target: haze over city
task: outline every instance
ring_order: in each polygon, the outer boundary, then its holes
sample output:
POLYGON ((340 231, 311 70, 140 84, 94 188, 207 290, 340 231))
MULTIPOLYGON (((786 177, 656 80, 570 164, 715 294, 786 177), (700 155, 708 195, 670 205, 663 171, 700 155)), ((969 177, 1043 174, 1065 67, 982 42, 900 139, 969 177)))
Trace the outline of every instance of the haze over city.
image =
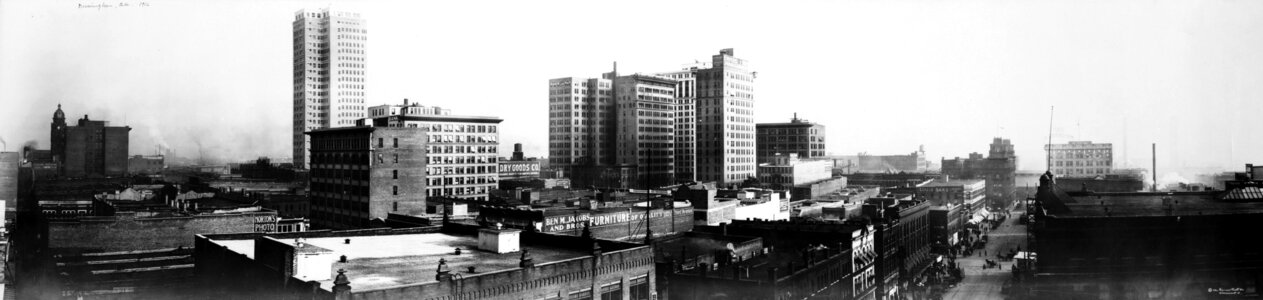
MULTIPOLYGON (((905 154, 924 144, 931 161, 985 151, 993 136, 1013 139, 1021 169, 1043 170, 1050 106, 1056 106, 1052 142, 1088 140, 1113 144, 1118 167, 1149 167, 1149 143, 1158 143, 1158 169, 1235 169, 1245 163, 1263 161, 1262 142, 1249 119, 1263 111, 1263 37, 1253 30, 1263 27, 1263 3, 1238 1, 990 1, 889 3, 884 1, 820 2, 645 2, 634 5, 580 2, 417 3, 363 1, 334 5, 362 13, 367 22, 368 106, 401 103, 403 99, 451 109, 457 114, 503 117, 501 144, 524 143, 527 156, 547 155, 547 79, 570 76, 596 77, 617 62, 620 73, 671 71, 696 60, 705 62, 721 48, 732 48, 758 72, 755 84, 756 122, 784 122, 793 115, 829 126, 827 148, 833 154, 905 154)), ((70 119, 88 117, 132 127, 131 154, 152 153, 155 144, 166 144, 180 156, 197 158, 199 151, 219 161, 242 161, 265 155, 282 160, 290 158, 291 86, 291 24, 294 10, 328 6, 318 1, 209 2, 147 1, 126 7, 80 8, 84 3, 69 1, 7 1, 0 3, 0 98, 4 103, 0 133, 10 152, 31 140, 46 148, 50 116, 60 102, 70 119)), ((500 147, 502 157, 513 148, 500 147)))

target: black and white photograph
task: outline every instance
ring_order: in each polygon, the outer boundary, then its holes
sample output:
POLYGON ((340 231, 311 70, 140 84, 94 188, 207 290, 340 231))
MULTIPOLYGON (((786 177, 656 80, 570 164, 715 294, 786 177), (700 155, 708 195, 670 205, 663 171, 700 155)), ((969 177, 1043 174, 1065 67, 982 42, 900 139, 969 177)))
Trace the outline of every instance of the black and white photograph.
POLYGON ((1263 299, 1263 26, 1263 0, 795 0, 597 1, 553 0, 409 1, 401 0, 0 0, 0 300, 248 299, 319 300, 686 300, 1263 299))

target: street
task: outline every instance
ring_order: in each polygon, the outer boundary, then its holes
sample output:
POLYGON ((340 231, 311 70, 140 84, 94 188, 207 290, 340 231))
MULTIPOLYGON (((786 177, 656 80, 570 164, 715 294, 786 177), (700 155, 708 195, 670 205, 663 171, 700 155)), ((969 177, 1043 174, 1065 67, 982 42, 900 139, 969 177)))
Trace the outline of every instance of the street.
MULTIPOLYGON (((945 299, 1000 299, 1005 298, 1001 292, 1002 286, 1012 278, 1012 268, 1015 260, 999 261, 996 255, 1002 253, 1008 253, 1015 248, 1029 249, 1026 244, 1026 226, 1017 223, 1018 218, 1010 217, 1001 225, 988 233, 989 239, 984 251, 976 250, 972 255, 959 257, 955 260, 963 271, 963 281, 946 292, 945 299), (983 268, 987 259, 998 262, 1000 267, 983 268)), ((1013 211, 1012 216, 1019 216, 1019 211, 1013 211)))

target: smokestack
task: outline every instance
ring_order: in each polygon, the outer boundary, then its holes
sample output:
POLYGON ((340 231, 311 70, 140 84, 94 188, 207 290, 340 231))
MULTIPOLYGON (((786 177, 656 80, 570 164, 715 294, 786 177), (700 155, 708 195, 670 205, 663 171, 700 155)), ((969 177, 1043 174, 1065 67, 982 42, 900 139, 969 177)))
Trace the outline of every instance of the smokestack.
POLYGON ((1153 184, 1152 191, 1157 191, 1157 185, 1158 183, 1156 179, 1157 172, 1156 167, 1156 143, 1152 143, 1152 172, 1153 184))

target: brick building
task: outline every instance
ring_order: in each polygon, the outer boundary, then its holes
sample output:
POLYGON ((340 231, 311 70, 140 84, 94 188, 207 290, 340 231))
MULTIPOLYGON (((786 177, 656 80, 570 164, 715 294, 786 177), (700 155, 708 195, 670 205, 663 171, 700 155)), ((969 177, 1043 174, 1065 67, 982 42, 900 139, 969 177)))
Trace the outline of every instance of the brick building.
POLYGON ((246 206, 211 202, 212 198, 186 200, 178 196, 164 204, 162 200, 137 201, 131 200, 94 200, 89 215, 46 217, 40 218, 36 227, 40 232, 35 239, 25 239, 27 258, 16 274, 22 278, 20 298, 43 299, 121 299, 178 297, 192 287, 194 236, 198 234, 257 232, 274 232, 278 221, 276 212, 253 206, 246 206))
POLYGON ((1050 172, 1043 176, 1030 212, 1035 216, 1031 229, 1034 239, 1033 252, 1038 255, 1032 267, 1021 271, 1023 281, 1017 296, 1028 299, 1065 299, 1069 297, 1103 299, 1167 298, 1172 299, 1214 299, 1259 297, 1260 284, 1263 280, 1263 253, 1253 240, 1258 227, 1263 226, 1263 182, 1246 176, 1227 191, 1169 192, 1093 192, 1067 191, 1055 186, 1058 179, 1050 172))
POLYGON ((667 207, 660 201, 652 208, 636 205, 603 206, 602 202, 586 198, 580 207, 559 207, 524 209, 496 207, 482 207, 478 218, 479 222, 486 224, 501 223, 508 227, 554 234, 578 236, 588 234, 595 238, 612 240, 643 241, 647 229, 651 231, 654 238, 687 232, 693 229, 693 207, 682 202, 675 202, 673 207, 667 207))
POLYGON ((408 128, 420 129, 419 137, 424 145, 416 151, 423 150, 425 178, 422 192, 428 197, 439 196, 485 201, 490 199, 490 191, 498 187, 498 165, 499 125, 503 120, 496 117, 485 116, 453 115, 449 109, 423 106, 404 99, 403 105, 382 105, 369 108, 369 117, 358 124, 362 126, 408 128))
MULTIPOLYGON (((319 228, 348 229, 368 227, 370 220, 386 218, 388 213, 408 214, 423 213, 427 194, 427 180, 438 176, 427 176, 427 147, 432 148, 427 139, 426 129, 405 127, 359 127, 321 129, 309 132, 311 145, 309 161, 311 173, 310 186, 311 209, 310 214, 313 225, 319 228)), ((465 182, 452 182, 454 186, 465 186, 465 182)))
POLYGON ((903 201, 895 197, 879 197, 867 199, 863 213, 874 225, 878 250, 881 257, 877 264, 878 290, 877 294, 879 299, 901 299, 910 291, 915 289, 918 276, 930 265, 931 251, 931 238, 929 217, 930 205, 928 201, 920 200, 912 200, 910 196, 905 196, 903 201))
MULTIPOLYGON (((667 262, 659 266, 664 274, 661 281, 673 299, 875 299, 877 286, 876 263, 879 259, 873 226, 860 223, 815 222, 732 221, 734 223, 703 229, 722 238, 741 241, 742 237, 761 237, 763 249, 751 251, 748 243, 733 243, 733 247, 712 254, 697 250, 663 257, 667 262), (716 262, 702 264, 705 254, 719 258, 716 262)), ((692 243, 707 243, 707 240, 696 240, 692 243)))
POLYGON ((131 128, 126 126, 120 127, 109 126, 109 122, 90 120, 87 115, 77 121, 77 126, 67 126, 64 113, 59 104, 53 118, 51 139, 54 160, 61 163, 61 175, 72 177, 99 176, 124 176, 128 171, 129 132, 131 128))
POLYGON ((980 154, 973 153, 966 159, 959 158, 942 160, 941 173, 956 178, 986 179, 986 193, 990 206, 1005 207, 1013 203, 1016 199, 1016 172, 1017 158, 1014 152, 1013 146, 1008 139, 995 138, 990 146, 990 150, 987 157, 983 158, 980 154))
POLYGON ((796 113, 788 123, 762 123, 756 124, 757 163, 772 163, 776 155, 793 153, 804 159, 811 158, 823 158, 827 152, 825 146, 825 126, 798 118, 796 113))

